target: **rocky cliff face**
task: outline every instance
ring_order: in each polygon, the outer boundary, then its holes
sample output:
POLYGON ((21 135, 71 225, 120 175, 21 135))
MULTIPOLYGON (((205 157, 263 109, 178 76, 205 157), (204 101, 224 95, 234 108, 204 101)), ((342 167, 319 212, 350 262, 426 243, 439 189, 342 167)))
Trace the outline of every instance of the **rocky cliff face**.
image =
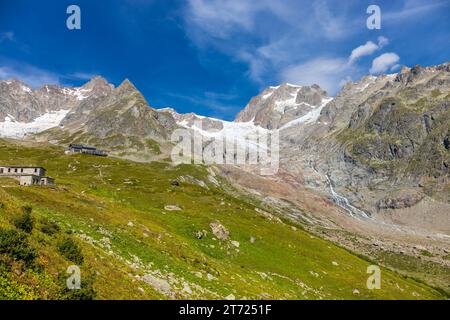
POLYGON ((157 111, 171 114, 177 123, 179 125, 186 128, 192 128, 194 125, 199 126, 204 130, 209 131, 215 131, 224 129, 224 121, 208 117, 200 116, 194 113, 180 114, 175 109, 171 108, 164 108, 157 111))
MULTIPOLYGON (((315 170, 323 175, 328 175, 337 191, 368 212, 374 214, 381 209, 412 206, 428 196, 448 204, 450 186, 449 182, 450 174, 449 168, 450 154, 448 143, 450 132, 450 80, 449 63, 440 66, 404 68, 399 74, 363 78, 360 82, 347 84, 341 92, 329 103, 323 109, 317 122, 308 128, 297 127, 288 129, 283 132, 283 145, 281 158, 287 170, 308 176, 315 170)), ((440 204, 434 201, 435 208, 439 211, 440 204)))

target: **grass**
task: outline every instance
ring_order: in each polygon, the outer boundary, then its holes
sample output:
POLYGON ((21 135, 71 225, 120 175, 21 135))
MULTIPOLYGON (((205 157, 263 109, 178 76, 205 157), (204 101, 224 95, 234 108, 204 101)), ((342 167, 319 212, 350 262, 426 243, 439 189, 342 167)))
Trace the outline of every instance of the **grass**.
MULTIPOLYGON (((84 260, 80 266, 82 279, 89 279, 97 299, 156 299, 193 298, 212 299, 223 298, 233 294, 236 298, 263 299, 440 299, 445 297, 432 288, 382 268, 382 287, 379 291, 366 289, 368 261, 298 228, 292 228, 288 221, 271 221, 255 210, 258 204, 244 196, 233 196, 224 191, 232 188, 217 177, 222 186, 217 187, 208 180, 209 171, 205 167, 188 165, 173 166, 169 163, 156 162, 145 164, 111 158, 104 158, 81 155, 66 156, 61 148, 43 145, 38 148, 24 147, 0 140, 0 165, 38 165, 46 167, 48 175, 55 177, 57 185, 53 187, 21 187, 9 180, 0 182, 0 214, 0 228, 13 229, 12 219, 21 213, 22 207, 31 205, 33 218, 37 223, 27 238, 30 245, 38 254, 34 268, 21 266, 21 277, 6 269, 0 275, 0 298, 34 299, 38 298, 59 299, 71 298, 63 287, 67 267, 73 264, 58 248, 68 236, 75 243, 84 260), (217 220, 230 231, 230 240, 219 241, 212 233, 210 224, 217 220), (177 205, 181 211, 168 211, 163 208, 167 205, 177 205), (41 225, 52 225, 52 232, 43 232, 41 225), (207 235, 198 240, 195 233, 205 230, 207 235), (191 181, 172 185, 173 180, 191 181), (352 294, 356 288, 360 294, 352 294), (184 180, 179 177, 193 177, 184 180)), ((3 259, 0 254, 0 265, 6 264, 3 259)))

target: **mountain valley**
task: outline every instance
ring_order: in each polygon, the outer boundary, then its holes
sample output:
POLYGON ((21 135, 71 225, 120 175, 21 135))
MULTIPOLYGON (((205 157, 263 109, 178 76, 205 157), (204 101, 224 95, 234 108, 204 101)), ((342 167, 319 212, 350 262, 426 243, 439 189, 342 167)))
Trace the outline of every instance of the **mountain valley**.
MULTIPOLYGON (((193 114, 180 114, 174 108, 154 109, 130 81, 126 79, 117 87, 97 76, 80 88, 46 85, 36 90, 17 80, 0 81, 0 165, 37 165, 45 167, 56 179, 56 187, 21 187, 7 179, 0 179, 0 228, 11 228, 12 217, 31 206, 36 226, 26 241, 37 253, 31 264, 13 259, 0 248, 0 280, 3 284, 0 296, 27 298, 76 298, 65 292, 59 279, 70 261, 58 251, 58 244, 68 237, 78 244, 84 256, 82 271, 89 274, 89 298, 121 298, 338 299, 424 299, 449 298, 450 281, 450 62, 437 66, 404 68, 397 74, 364 77, 356 83, 350 82, 333 98, 318 85, 302 86, 287 83, 268 88, 252 99, 232 122, 193 114), (279 134, 279 168, 274 175, 262 175, 258 164, 173 164, 170 159, 174 144, 173 133, 180 128, 202 136, 202 152, 215 138, 231 139, 247 153, 246 137, 256 132, 279 134), (69 143, 87 144, 106 150, 111 157, 105 158, 63 154, 69 143), (367 290, 367 265, 380 265, 384 271, 382 290, 367 290), (57 225, 59 230, 50 235, 42 231, 48 220, 57 225), (29 284, 39 282, 39 287, 30 289, 29 284)), ((231 156, 227 149, 219 158, 231 156)))

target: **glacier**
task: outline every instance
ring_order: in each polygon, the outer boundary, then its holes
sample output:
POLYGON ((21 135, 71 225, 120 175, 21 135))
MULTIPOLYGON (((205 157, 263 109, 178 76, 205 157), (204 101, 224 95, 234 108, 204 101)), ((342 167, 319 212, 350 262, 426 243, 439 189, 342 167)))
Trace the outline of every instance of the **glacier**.
POLYGON ((10 115, 5 117, 4 121, 0 123, 0 137, 12 138, 19 139, 23 138, 27 135, 41 132, 54 127, 57 127, 69 112, 71 110, 64 109, 57 111, 51 111, 44 114, 38 117, 31 122, 28 123, 16 121, 13 116, 10 115))

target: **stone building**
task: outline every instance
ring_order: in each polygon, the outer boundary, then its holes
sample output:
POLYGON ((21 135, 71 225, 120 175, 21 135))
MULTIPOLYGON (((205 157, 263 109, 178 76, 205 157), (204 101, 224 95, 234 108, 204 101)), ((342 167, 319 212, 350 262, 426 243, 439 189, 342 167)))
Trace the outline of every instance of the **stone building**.
POLYGON ((68 153, 80 153, 98 156, 106 157, 107 155, 108 154, 104 151, 100 150, 95 147, 78 144, 70 144, 69 147, 68 153))
POLYGON ((54 185, 54 179, 50 177, 45 176, 47 170, 41 167, 21 166, 0 166, 0 177, 6 177, 13 178, 19 180, 20 184, 24 186, 39 185, 54 185))

